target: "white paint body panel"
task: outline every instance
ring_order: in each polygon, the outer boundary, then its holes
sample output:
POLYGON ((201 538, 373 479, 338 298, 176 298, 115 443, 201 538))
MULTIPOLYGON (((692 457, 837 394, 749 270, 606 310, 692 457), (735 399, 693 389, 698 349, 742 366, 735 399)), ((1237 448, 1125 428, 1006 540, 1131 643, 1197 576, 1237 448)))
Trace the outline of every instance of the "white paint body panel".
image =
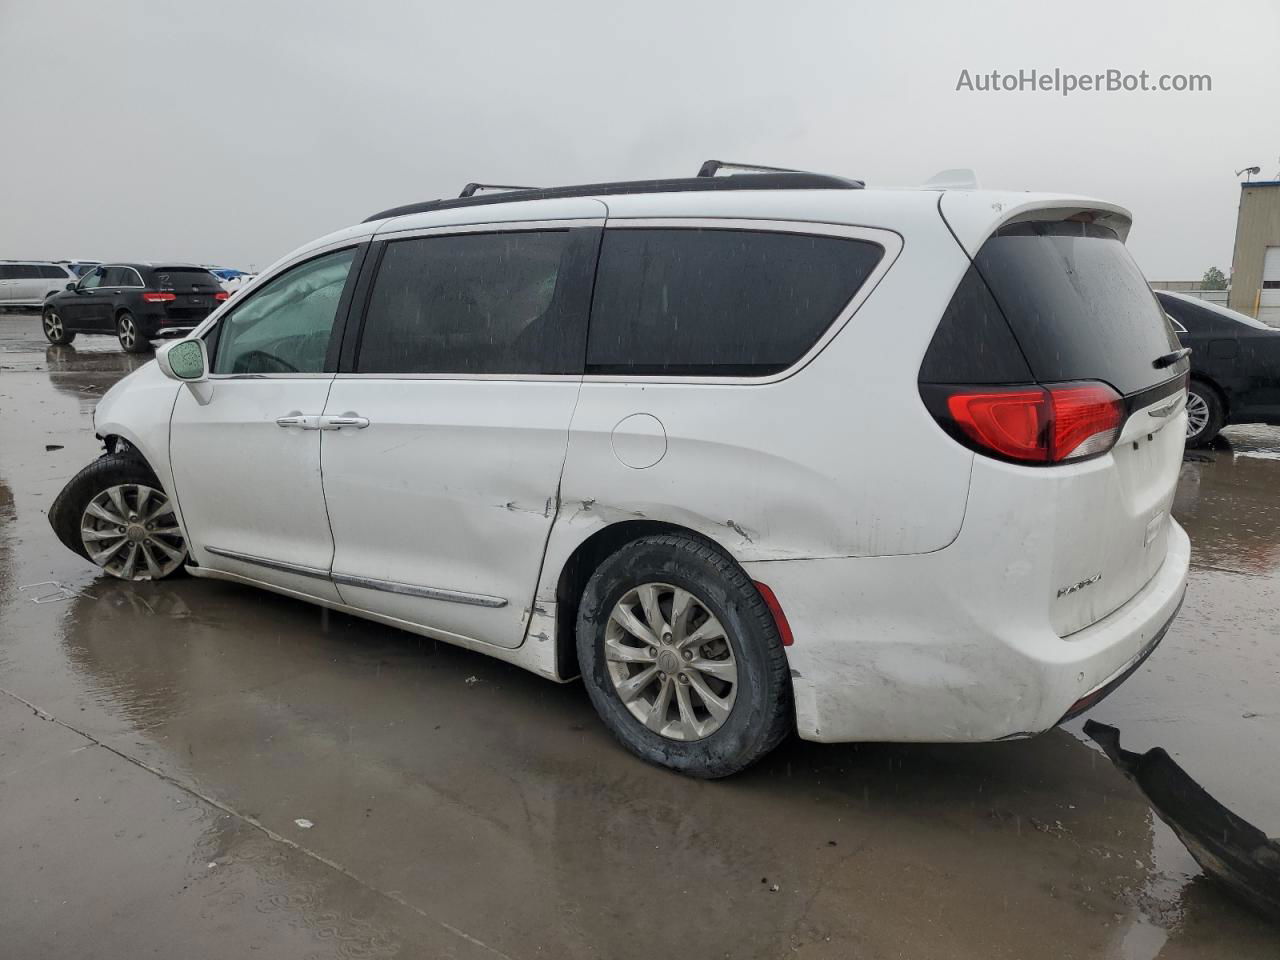
POLYGON ((320 431, 279 427, 277 418, 294 415, 314 415, 323 409, 333 376, 215 379, 199 386, 209 388, 209 402, 200 404, 193 390, 183 387, 173 408, 170 457, 191 556, 202 567, 265 579, 333 601, 342 599, 329 579, 274 570, 212 553, 210 547, 327 572, 333 557, 333 542, 327 518, 320 472, 320 431))
POLYGON ((496 609, 339 583, 340 599, 350 605, 508 648, 522 643, 547 536, 552 523, 570 419, 579 389, 578 379, 531 381, 338 377, 330 393, 326 415, 357 414, 370 420, 368 428, 325 431, 320 439, 326 496, 336 550, 333 563, 334 572, 502 598, 507 605, 496 609))
POLYGON ((939 318, 979 245, 998 225, 1038 210, 1091 210, 1123 234, 1130 220, 1124 208, 1070 196, 969 191, 807 190, 626 195, 457 207, 359 225, 309 244, 264 271, 232 303, 300 259, 370 237, 608 216, 607 229, 678 222, 879 237, 887 249, 885 269, 796 367, 775 376, 750 379, 339 377, 216 381, 207 406, 148 364, 107 394, 98 410, 97 431, 124 437, 142 452, 176 500, 200 574, 271 589, 493 655, 549 677, 557 677, 557 582, 572 554, 588 537, 616 523, 645 518, 681 527, 715 540, 777 594, 797 639, 788 649, 800 736, 817 740, 987 740, 1045 730, 1079 698, 1125 669, 1173 614, 1184 588, 1189 556, 1186 536, 1165 513, 1185 418, 1169 417, 1162 430, 1133 419, 1122 442, 1140 441, 1128 476, 1107 458, 1042 471, 978 457, 945 435, 919 401, 916 377, 939 318), (1120 508, 1155 528, 1128 599, 1090 627, 1087 590, 1060 603, 1055 591, 1088 575, 1088 559, 1107 549, 1105 523, 1119 496, 1120 508), (503 598, 503 607, 470 606, 255 568, 209 554, 208 545, 350 575, 503 598), (274 418, 294 411, 368 417, 366 430, 296 431, 275 427, 274 418))

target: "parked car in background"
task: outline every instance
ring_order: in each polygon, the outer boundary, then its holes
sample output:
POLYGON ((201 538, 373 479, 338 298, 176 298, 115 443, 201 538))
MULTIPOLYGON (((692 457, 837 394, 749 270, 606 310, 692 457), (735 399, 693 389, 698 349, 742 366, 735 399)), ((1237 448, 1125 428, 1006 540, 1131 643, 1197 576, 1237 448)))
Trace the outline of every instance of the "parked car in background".
POLYGON ((50 261, 0 261, 0 308, 40 307, 48 296, 64 289, 67 283, 76 281, 77 277, 64 265, 50 261))
POLYGON ((104 261, 96 260, 70 260, 66 261, 57 261, 66 264, 71 271, 78 277, 82 276, 92 268, 102 264, 104 261))
POLYGON ((207 268, 220 282, 224 283, 243 276, 245 272, 234 268, 230 268, 211 266, 207 268))
POLYGON ((1037 734, 1090 707, 1133 672, 1162 638, 1182 602, 1191 551, 1169 511, 1183 458, 1187 361, 1124 243, 1131 217, 1113 204, 1056 194, 864 189, 860 182, 813 174, 774 172, 532 190, 410 204, 318 240, 284 258, 202 325, 109 390, 93 423, 108 452, 69 482, 48 513, 59 539, 113 577, 154 580, 177 571, 272 590, 498 657, 560 682, 580 675, 599 716, 623 745, 645 759, 702 777, 726 776, 759 759, 793 729, 809 741, 989 741, 1037 734))
POLYGON ((234 294, 257 275, 234 268, 212 266, 208 268, 213 275, 218 278, 224 290, 234 294))
POLYGON ((1280 425, 1280 331, 1242 313, 1196 298, 1169 291, 1155 291, 1159 302, 1173 321, 1180 341, 1191 349, 1191 381, 1189 385, 1187 443, 1193 446, 1203 446, 1212 441, 1226 424, 1259 423, 1280 425))
POLYGON ((114 334, 127 352, 140 353, 151 349, 150 340, 180 336, 190 332, 229 296, 209 270, 191 265, 136 262, 100 265, 43 303, 42 326, 47 339, 54 344, 70 343, 79 334, 114 334))

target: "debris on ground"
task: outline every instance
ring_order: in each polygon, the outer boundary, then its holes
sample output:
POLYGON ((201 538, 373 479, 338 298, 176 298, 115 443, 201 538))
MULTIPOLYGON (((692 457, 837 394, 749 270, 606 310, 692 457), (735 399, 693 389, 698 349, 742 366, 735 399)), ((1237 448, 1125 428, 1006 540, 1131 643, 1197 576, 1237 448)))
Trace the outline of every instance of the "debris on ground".
POLYGON ((469 686, 472 686, 480 682, 480 677, 473 675, 466 678, 464 682, 469 686))
POLYGON ((300 829, 311 829, 314 825, 314 823, 308 819, 304 818, 298 818, 293 821, 300 829))
POLYGON ((1119 729, 1090 720, 1083 731, 1099 745, 1118 768, 1144 792, 1156 814, 1173 830, 1206 874, 1230 890, 1236 897, 1272 920, 1280 923, 1280 839, 1267 837, 1261 830, 1240 818, 1212 797, 1161 748, 1154 748, 1141 755, 1120 748, 1119 729))
POLYGON ((19 591, 34 590, 38 588, 50 588, 41 591, 38 595, 29 598, 33 603, 40 604, 70 600, 75 598, 98 599, 93 595, 63 582, 50 580, 18 586, 19 591))

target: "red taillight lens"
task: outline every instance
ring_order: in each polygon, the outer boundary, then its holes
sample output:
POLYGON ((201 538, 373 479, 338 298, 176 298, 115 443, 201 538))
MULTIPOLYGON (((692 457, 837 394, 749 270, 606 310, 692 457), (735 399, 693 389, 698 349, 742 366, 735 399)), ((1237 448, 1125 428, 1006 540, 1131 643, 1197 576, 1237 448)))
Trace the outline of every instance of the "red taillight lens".
POLYGON ((1045 425, 1048 418, 1046 391, 1038 387, 1019 389, 997 389, 979 392, 956 392, 947 397, 947 408, 953 423, 981 448, 1011 459, 1030 461, 1046 461, 1048 452, 1045 442, 1045 425))
POLYGON ((1105 384, 1089 382, 1033 386, 991 387, 929 387, 934 399, 930 404, 936 418, 978 451, 1016 462, 1050 464, 1096 456, 1114 447, 1125 418, 1124 402, 1117 392, 1105 384))
POLYGON ((1055 462, 1086 457, 1104 453, 1113 447, 1118 437, 1125 418, 1125 407, 1120 397, 1111 387, 1100 384, 1049 386, 1052 409, 1051 459, 1055 462))
POLYGON ((169 292, 147 292, 142 294, 142 298, 145 302, 154 303, 176 301, 176 294, 169 292))
POLYGON ((215 293, 213 297, 215 301, 224 301, 228 299, 229 295, 228 291, 222 291, 215 293))

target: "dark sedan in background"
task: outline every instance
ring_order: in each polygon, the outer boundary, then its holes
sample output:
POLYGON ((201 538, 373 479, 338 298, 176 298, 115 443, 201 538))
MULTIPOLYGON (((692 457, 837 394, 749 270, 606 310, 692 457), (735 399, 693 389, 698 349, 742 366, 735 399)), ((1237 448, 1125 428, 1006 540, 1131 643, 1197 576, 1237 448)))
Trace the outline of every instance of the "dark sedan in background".
POLYGON ((125 351, 140 354, 151 349, 151 340, 182 335, 193 329, 229 295, 207 269, 191 265, 132 262, 100 265, 89 271, 76 283, 66 284, 66 290, 48 298, 43 305, 42 327, 48 340, 56 344, 70 343, 79 333, 115 335, 125 351))
POLYGON ((1191 347, 1191 380, 1188 398, 1188 446, 1205 446, 1228 424, 1259 423, 1280 425, 1280 331, 1248 316, 1193 297, 1167 291, 1155 291, 1159 302, 1173 321, 1182 345, 1191 347))

